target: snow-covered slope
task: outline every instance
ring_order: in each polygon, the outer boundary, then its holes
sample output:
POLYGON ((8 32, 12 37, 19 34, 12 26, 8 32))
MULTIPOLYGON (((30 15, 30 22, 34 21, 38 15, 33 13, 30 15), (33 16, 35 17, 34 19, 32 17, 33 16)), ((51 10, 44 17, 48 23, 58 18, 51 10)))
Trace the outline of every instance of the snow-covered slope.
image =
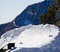
MULTIPOLYGON (((38 2, 37 4, 35 0, 34 3, 29 2, 31 3, 30 4, 28 3, 27 7, 23 10, 22 8, 22 13, 20 13, 20 14, 16 16, 16 18, 11 21, 11 22, 3 24, 0 25, 0 36, 6 32, 15 28, 21 27, 22 26, 26 26, 30 24, 37 25, 42 24, 44 23, 40 21, 42 20, 39 20, 41 15, 47 13, 48 7, 49 9, 51 5, 52 7, 53 2, 54 4, 53 0, 45 0, 42 2, 38 2)), ((40 1, 41 1, 42 0, 40 0, 40 1)), ((27 0, 27 2, 28 2, 28 1, 27 0)), ((52 23, 53 23, 53 22, 52 21, 52 23)))
POLYGON ((4 47, 5 45, 9 43, 14 42, 17 48, 31 48, 38 47, 39 48, 45 45, 47 45, 51 43, 51 42, 55 40, 56 36, 58 36, 59 31, 60 32, 58 27, 53 25, 47 25, 49 24, 44 25, 43 24, 39 25, 38 26, 36 25, 31 25, 25 26, 18 28, 12 30, 7 32, 1 36, 0 43, 0 48, 4 47))

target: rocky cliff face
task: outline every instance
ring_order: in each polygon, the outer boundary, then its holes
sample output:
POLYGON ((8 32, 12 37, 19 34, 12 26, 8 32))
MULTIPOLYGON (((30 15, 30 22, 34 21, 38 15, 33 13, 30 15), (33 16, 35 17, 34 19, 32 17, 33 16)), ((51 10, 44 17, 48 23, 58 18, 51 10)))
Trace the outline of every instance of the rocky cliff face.
POLYGON ((39 3, 28 6, 22 13, 15 18, 15 21, 16 25, 20 26, 18 27, 30 24, 37 25, 42 23, 40 22, 39 21, 39 16, 46 13, 49 7, 53 4, 53 0, 49 0, 49 1, 46 0, 46 1, 39 3))

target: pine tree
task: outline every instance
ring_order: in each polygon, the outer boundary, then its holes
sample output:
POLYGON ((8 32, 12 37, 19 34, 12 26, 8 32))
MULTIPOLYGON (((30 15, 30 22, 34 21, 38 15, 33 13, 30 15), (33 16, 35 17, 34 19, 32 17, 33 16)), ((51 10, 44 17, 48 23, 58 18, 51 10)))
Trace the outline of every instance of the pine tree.
POLYGON ((44 14, 39 17, 41 23, 43 23, 43 24, 55 24, 56 26, 60 27, 59 23, 60 24, 60 16, 59 17, 56 17, 56 14, 57 12, 60 12, 60 0, 55 0, 55 2, 53 3, 53 5, 49 7, 49 9, 48 9, 46 14, 44 14), (57 18, 59 18, 59 20, 57 18), (57 19, 57 20, 56 19, 57 19))

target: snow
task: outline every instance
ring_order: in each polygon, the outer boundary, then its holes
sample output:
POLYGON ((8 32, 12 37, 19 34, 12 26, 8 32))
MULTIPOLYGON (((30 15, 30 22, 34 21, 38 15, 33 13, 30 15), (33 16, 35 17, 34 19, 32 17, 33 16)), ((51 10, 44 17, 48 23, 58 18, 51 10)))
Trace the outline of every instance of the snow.
POLYGON ((51 42, 55 40, 55 39, 58 35, 59 31, 60 32, 58 27, 54 25, 48 24, 44 25, 42 24, 40 25, 31 25, 25 26, 18 28, 12 30, 7 32, 1 36, 0 43, 0 48, 4 47, 6 44, 11 43, 15 43, 15 47, 16 45, 17 49, 26 48, 37 48, 35 47, 39 48, 43 47, 45 45, 51 44, 51 42))

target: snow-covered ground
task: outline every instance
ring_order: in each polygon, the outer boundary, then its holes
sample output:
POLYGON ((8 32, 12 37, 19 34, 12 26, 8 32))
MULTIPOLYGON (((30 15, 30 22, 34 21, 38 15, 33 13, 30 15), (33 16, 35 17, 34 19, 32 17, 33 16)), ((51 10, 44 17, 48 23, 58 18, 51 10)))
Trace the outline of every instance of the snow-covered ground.
POLYGON ((59 31, 60 32, 58 27, 54 25, 48 24, 44 25, 43 24, 39 25, 31 25, 25 26, 18 28, 12 30, 7 32, 1 36, 0 43, 0 48, 4 47, 6 44, 11 43, 15 43, 15 45, 18 49, 25 48, 40 48, 44 46, 45 45, 51 44, 51 42, 55 40, 55 39, 58 35, 59 31))

